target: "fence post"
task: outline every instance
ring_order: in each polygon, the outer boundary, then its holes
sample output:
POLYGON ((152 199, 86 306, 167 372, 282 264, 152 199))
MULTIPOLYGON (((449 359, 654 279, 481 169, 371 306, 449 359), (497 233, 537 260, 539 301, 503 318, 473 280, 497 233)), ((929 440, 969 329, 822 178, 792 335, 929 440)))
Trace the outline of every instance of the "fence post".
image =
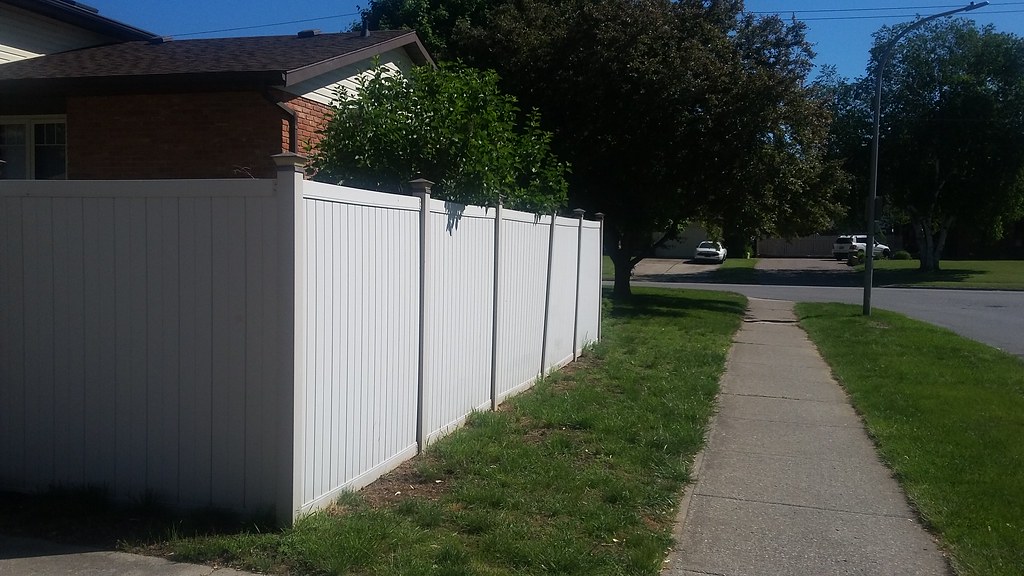
POLYGON ((549 234, 549 243, 546 285, 543 331, 542 340, 542 348, 540 372, 541 377, 545 376, 546 372, 547 349, 551 300, 553 269, 555 232, 557 220, 557 213, 552 213, 549 234))
POLYGON ((501 255, 501 245, 503 210, 501 198, 499 197, 495 212, 494 247, 493 301, 492 330, 492 342, 491 375, 490 390, 492 411, 497 409, 498 405, 497 384, 498 358, 499 349, 498 344, 501 300, 502 296, 501 255))
POLYGON ((604 224, 605 214, 599 212, 594 215, 599 223, 599 243, 597 252, 599 281, 597 283, 598 298, 597 299, 598 306, 597 315, 597 340, 601 340, 603 301, 603 274, 604 224))
POLYGON ((426 446, 427 437, 425 413, 426 409, 426 379, 428 371, 428 360, 427 331, 429 316, 427 312, 429 300, 429 277, 430 273, 429 256, 430 193, 433 182, 425 179, 418 179, 408 182, 413 194, 421 198, 420 223, 420 279, 419 302, 420 313, 419 322, 419 345, 416 426, 417 453, 422 453, 426 446))
POLYGON ((581 209, 574 209, 573 214, 578 220, 577 256, 576 271, 576 280, 574 310, 573 336, 572 345, 572 355, 574 362, 578 357, 577 345, 578 339, 578 328, 580 297, 581 266, 583 231, 583 218, 585 214, 585 210, 581 209))
POLYGON ((305 216, 302 187, 306 160, 304 156, 289 152, 272 156, 277 168, 276 196, 279 221, 279 260, 280 272, 278 276, 280 300, 279 319, 279 331, 281 378, 281 397, 278 493, 277 520, 281 526, 290 526, 303 503, 303 487, 305 475, 304 449, 305 355, 305 216))

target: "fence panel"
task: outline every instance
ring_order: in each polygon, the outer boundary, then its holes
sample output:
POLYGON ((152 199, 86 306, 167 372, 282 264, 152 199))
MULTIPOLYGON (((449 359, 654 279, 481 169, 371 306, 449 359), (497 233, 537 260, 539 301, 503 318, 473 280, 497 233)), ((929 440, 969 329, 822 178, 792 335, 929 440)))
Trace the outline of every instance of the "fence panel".
POLYGON ((459 425, 472 410, 485 408, 490 404, 494 271, 494 210, 430 200, 429 248, 428 265, 430 269, 428 290, 426 348, 427 360, 424 378, 424 434, 426 443, 459 425))
POLYGON ((275 326, 261 319, 279 317, 276 295, 265 287, 277 283, 276 252, 261 243, 277 222, 273 182, 192 181, 188 184, 160 182, 7 182, 0 189, 3 206, 0 299, 0 420, 2 427, 0 483, 10 488, 33 490, 49 486, 104 486, 118 499, 136 499, 152 493, 171 505, 264 509, 273 505, 279 440, 265 431, 277 421, 277 362, 275 326))
POLYGON ((557 368, 572 360, 574 347, 573 338, 576 307, 578 240, 579 219, 557 217, 553 237, 550 284, 550 296, 548 310, 544 372, 548 372, 557 368))
POLYGON ((601 304, 602 247, 601 242, 601 222, 583 221, 580 251, 580 267, 577 309, 576 352, 580 353, 589 344, 597 341, 599 335, 601 304))
POLYGON ((331 499, 342 489, 356 489, 415 453, 419 314, 419 226, 418 199, 349 189, 308 182, 303 185, 306 216, 306 365, 302 507, 307 510, 331 499))
POLYGON ((551 216, 538 217, 534 214, 505 210, 499 261, 502 284, 499 305, 495 369, 497 401, 528 387, 541 373, 542 351, 548 266, 548 254, 551 216))

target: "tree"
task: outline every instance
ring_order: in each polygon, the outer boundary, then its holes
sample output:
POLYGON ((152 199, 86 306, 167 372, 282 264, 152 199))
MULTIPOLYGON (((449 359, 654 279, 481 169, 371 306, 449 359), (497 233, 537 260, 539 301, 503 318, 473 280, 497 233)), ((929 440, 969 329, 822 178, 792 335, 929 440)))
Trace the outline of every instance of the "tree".
MULTIPOLYGON (((741 1, 661 0, 497 0, 464 12, 443 45, 448 56, 461 58, 470 65, 498 70, 504 86, 525 104, 541 110, 544 126, 554 132, 553 150, 571 163, 570 192, 572 206, 606 213, 606 249, 615 264, 615 294, 629 295, 629 271, 657 245, 674 237, 685 222, 698 218, 746 237, 816 225, 827 215, 839 172, 823 158, 828 109, 809 100, 815 93, 803 85, 811 63, 801 24, 743 14, 741 1)), ((394 25, 402 15, 392 10, 386 18, 394 25)), ((416 12, 428 19, 432 8, 416 12)), ((420 0, 434 7, 441 0, 420 0)))
POLYGON ((465 204, 495 205, 500 200, 510 208, 548 213, 565 205, 567 189, 567 165, 556 158, 550 150, 551 134, 540 129, 538 113, 521 114, 514 98, 498 89, 498 76, 493 72, 443 64, 442 68, 420 67, 403 77, 378 66, 362 77, 355 94, 342 88, 333 104, 333 115, 324 130, 311 162, 318 180, 399 192, 410 179, 421 177, 435 182, 432 192, 436 197, 465 204))
MULTIPOLYGON (((909 34, 895 50, 890 66, 884 71, 878 193, 897 215, 907 219, 914 229, 920 253, 920 270, 938 270, 949 230, 955 225, 970 229, 976 236, 988 240, 1000 239, 1010 225, 1024 216, 1024 82, 1024 43, 1014 35, 995 32, 992 27, 978 28, 967 19, 930 23, 909 34)), ((870 125, 870 107, 864 100, 866 90, 859 88, 860 101, 849 103, 847 128, 863 130, 870 125)), ((875 70, 882 51, 899 29, 884 27, 876 33, 869 70, 875 70)), ((857 140, 856 131, 846 139, 857 140)), ((857 81, 866 85, 867 77, 857 81)))

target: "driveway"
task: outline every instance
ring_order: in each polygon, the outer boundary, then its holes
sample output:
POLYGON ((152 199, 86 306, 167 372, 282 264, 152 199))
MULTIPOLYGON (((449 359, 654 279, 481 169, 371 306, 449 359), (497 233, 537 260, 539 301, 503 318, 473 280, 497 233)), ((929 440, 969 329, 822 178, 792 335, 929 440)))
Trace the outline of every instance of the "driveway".
MULTIPOLYGON (((959 290, 916 288, 886 288, 875 286, 872 291, 872 307, 896 312, 949 329, 963 336, 985 343, 1022 358, 1024 352, 1024 291, 959 290)), ((659 287, 703 289, 736 292, 751 297, 791 301, 834 302, 863 305, 862 274, 852 274, 845 263, 831 259, 780 259, 760 259, 757 266, 760 285, 736 285, 711 283, 710 270, 718 266, 695 265, 705 270, 678 267, 668 274, 668 263, 649 262, 650 275, 634 278, 634 284, 659 287), (652 273, 658 269, 667 270, 663 275, 652 273)))
POLYGON ((833 258, 763 258, 758 260, 755 268, 758 272, 758 279, 761 285, 841 286, 862 286, 862 275, 853 274, 850 267, 843 261, 839 261, 833 258))

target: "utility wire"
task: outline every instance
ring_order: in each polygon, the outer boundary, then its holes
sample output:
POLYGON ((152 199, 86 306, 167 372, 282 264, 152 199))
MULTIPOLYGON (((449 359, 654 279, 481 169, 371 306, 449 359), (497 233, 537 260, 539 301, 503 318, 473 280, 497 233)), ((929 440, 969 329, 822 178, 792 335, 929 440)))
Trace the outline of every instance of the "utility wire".
POLYGON ((248 30, 280 26, 326 20, 355 16, 360 14, 360 12, 349 13, 313 18, 304 19, 265 24, 221 29, 187 33, 171 34, 176 37, 193 36, 207 34, 248 30))
MULTIPOLYGON (((821 21, 877 19, 893 19, 898 18, 902 19, 919 17, 921 15, 917 13, 913 14, 897 14, 881 15, 859 16, 844 16, 826 17, 828 16, 799 18, 802 21, 821 21)), ((982 14, 988 15, 991 14, 1009 14, 1024 13, 1024 9, 1018 9, 1016 10, 994 11, 986 11, 982 14)))
MULTIPOLYGON (((797 10, 750 11, 750 13, 760 15, 789 14, 818 13, 840 13, 900 10, 928 10, 959 7, 963 5, 902 6, 883 8, 816 9, 797 10)), ((343 14, 257 25, 173 34, 170 36, 183 37, 266 28, 334 19, 359 15, 361 11, 343 14)), ((848 20, 869 19, 912 18, 919 14, 902 15, 898 14, 884 15, 858 16, 856 15, 808 17, 800 19, 804 21, 848 20)), ((1019 10, 1006 10, 996 11, 986 10, 983 14, 1003 14, 1024 13, 1024 9, 1019 10)), ((1024 0, 1014 2, 1000 2, 994 6, 1024 5, 1024 0)))
MULTIPOLYGON (((787 10, 782 9, 770 11, 750 11, 754 14, 804 13, 823 13, 880 11, 903 10, 928 10, 963 7, 963 4, 955 5, 904 6, 883 7, 867 8, 825 9, 787 10)), ((1017 5, 1024 5, 1022 1, 1014 2, 999 2, 990 6, 995 7, 1017 5)), ((989 10, 984 13, 992 13, 989 10)))

